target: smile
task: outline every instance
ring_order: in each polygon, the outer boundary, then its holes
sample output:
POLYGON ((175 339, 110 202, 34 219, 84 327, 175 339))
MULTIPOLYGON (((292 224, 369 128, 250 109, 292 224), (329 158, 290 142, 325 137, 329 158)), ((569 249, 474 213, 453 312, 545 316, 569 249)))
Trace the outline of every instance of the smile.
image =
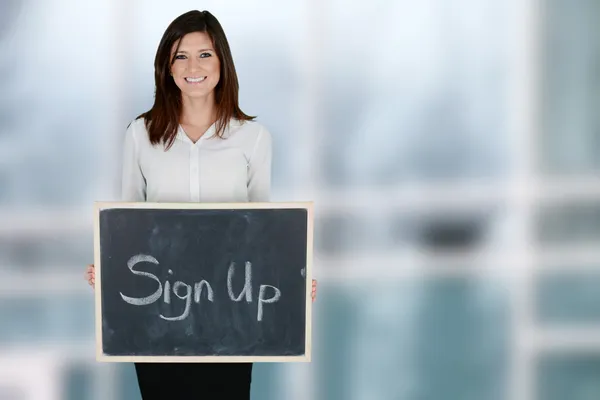
POLYGON ((186 77, 185 80, 189 83, 199 83, 205 80, 206 78, 206 76, 202 77, 186 77))

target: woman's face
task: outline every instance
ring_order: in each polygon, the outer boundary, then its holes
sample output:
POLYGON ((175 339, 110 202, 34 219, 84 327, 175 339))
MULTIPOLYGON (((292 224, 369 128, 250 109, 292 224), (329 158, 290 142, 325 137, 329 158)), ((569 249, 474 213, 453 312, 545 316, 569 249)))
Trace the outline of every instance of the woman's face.
POLYGON ((214 89, 218 83, 220 78, 220 62, 217 56, 211 40, 208 34, 204 32, 195 32, 184 35, 177 50, 177 42, 172 46, 171 55, 175 59, 171 67, 171 73, 176 84, 180 89, 183 95, 195 98, 206 97, 212 94, 214 89))

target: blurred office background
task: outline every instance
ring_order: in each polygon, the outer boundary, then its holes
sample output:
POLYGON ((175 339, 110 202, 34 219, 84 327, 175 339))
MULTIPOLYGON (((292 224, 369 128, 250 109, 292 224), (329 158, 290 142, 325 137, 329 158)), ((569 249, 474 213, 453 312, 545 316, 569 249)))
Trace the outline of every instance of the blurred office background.
POLYGON ((93 295, 83 278, 84 266, 92 261, 92 201, 118 198, 121 142, 128 122, 151 105, 153 92, 153 57, 161 35, 172 19, 190 9, 208 9, 220 19, 229 38, 240 80, 242 108, 268 127, 274 136, 273 200, 315 200, 316 219, 314 272, 319 281, 318 301, 314 305, 313 363, 306 365, 256 364, 252 398, 267 400, 591 400, 600 398, 600 91, 600 3, 596 0, 372 0, 366 3, 335 0, 124 1, 0 0, 0 400, 119 400, 140 398, 132 365, 95 363, 93 295))

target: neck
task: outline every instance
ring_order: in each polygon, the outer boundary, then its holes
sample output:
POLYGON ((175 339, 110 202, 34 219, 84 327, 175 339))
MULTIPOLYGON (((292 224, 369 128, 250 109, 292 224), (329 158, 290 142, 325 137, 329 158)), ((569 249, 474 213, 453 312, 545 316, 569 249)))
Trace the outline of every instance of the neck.
POLYGON ((201 98, 192 98, 185 96, 182 97, 182 107, 181 124, 199 127, 207 127, 213 124, 216 119, 216 106, 214 98, 214 94, 209 95, 209 96, 201 98))

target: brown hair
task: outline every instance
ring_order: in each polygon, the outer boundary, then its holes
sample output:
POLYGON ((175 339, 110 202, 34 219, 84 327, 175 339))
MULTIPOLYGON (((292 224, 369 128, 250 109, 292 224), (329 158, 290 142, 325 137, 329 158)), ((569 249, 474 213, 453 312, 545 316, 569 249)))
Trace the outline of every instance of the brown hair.
POLYGON ((225 130, 232 118, 245 121, 255 119, 241 111, 238 101, 239 84, 230 48, 225 34, 218 20, 208 11, 193 10, 181 15, 171 22, 164 33, 157 50, 154 63, 155 73, 155 100, 151 109, 140 115, 135 119, 144 118, 151 144, 163 143, 167 149, 171 146, 177 134, 182 108, 181 92, 170 75, 170 68, 175 60, 171 55, 172 46, 188 33, 197 32, 206 32, 211 39, 220 62, 220 79, 215 88, 215 99, 217 111, 216 130, 216 135, 222 139, 225 130))

